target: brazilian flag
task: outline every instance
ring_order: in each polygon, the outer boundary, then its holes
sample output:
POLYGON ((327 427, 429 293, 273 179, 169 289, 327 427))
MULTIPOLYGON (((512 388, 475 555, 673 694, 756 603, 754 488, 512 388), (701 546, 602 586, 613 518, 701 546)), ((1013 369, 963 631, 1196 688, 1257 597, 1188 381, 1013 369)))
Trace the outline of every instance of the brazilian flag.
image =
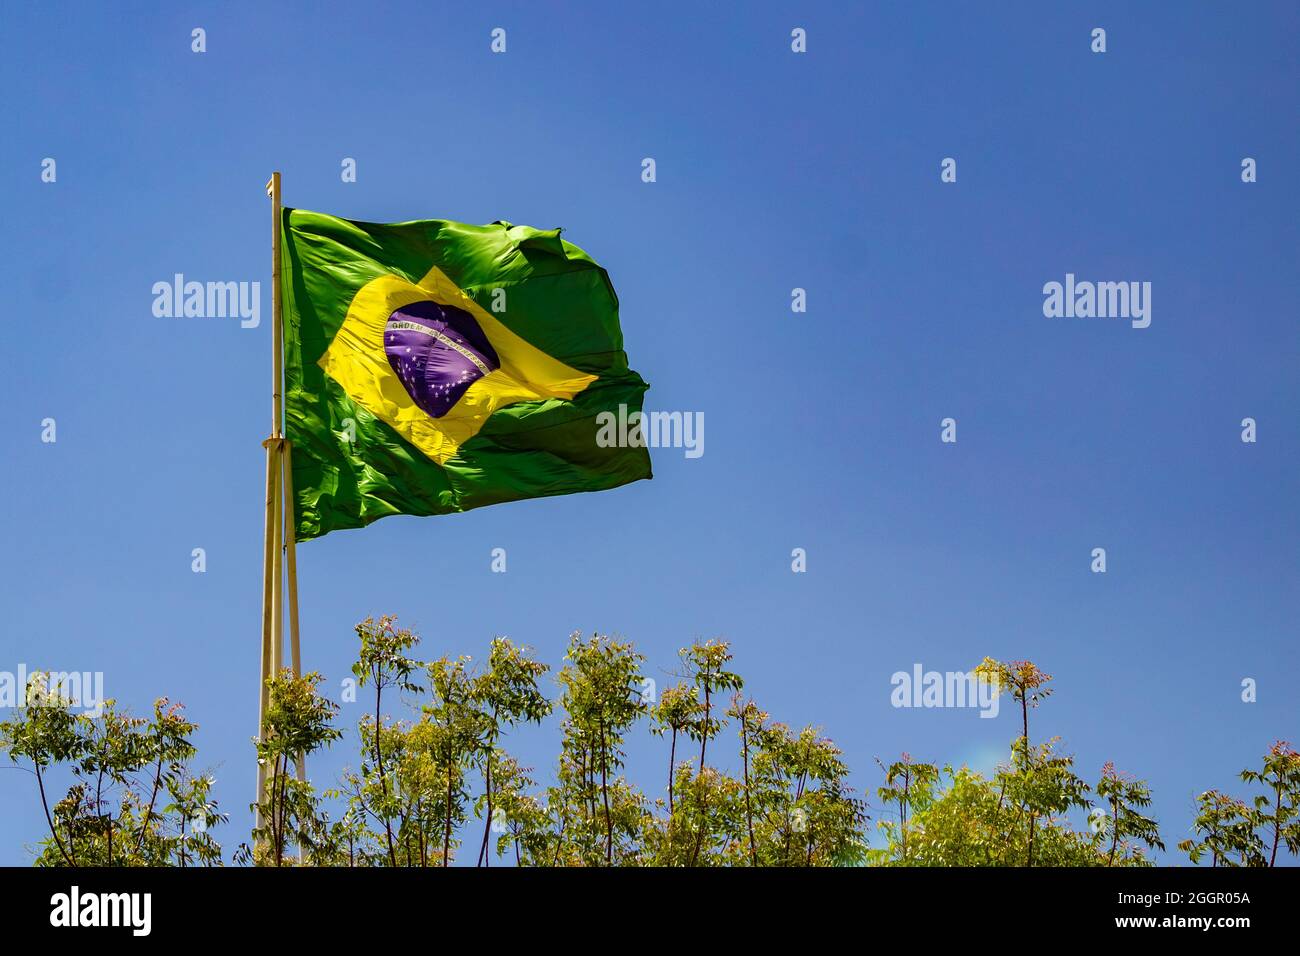
POLYGON ((386 225, 285 208, 281 220, 282 311, 284 324, 285 429, 292 446, 295 529, 299 541, 340 529, 362 527, 386 514, 441 515, 512 500, 607 489, 652 476, 646 447, 600 447, 596 417, 609 411, 620 421, 640 410, 646 383, 628 365, 618 318, 618 300, 605 269, 554 230, 541 230, 500 221, 483 227, 433 219, 386 225))

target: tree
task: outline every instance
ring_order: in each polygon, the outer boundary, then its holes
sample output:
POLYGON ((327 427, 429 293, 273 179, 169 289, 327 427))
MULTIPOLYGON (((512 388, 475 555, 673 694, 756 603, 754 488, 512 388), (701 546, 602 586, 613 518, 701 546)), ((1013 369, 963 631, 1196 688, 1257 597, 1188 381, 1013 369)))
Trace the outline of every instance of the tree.
POLYGON ((522 865, 525 848, 531 853, 541 848, 545 844, 544 833, 548 822, 541 804, 526 792, 536 784, 527 769, 520 766, 514 758, 500 751, 495 751, 492 777, 496 782, 496 805, 493 812, 488 815, 488 825, 491 831, 498 833, 496 852, 501 857, 513 846, 515 865, 522 865))
POLYGON ((472 695, 485 716, 483 737, 477 749, 484 783, 484 791, 479 808, 485 820, 479 858, 480 865, 489 865, 489 838, 493 814, 493 770, 511 759, 498 751, 498 742, 504 730, 521 722, 540 723, 551 711, 551 704, 539 688, 538 681, 549 670, 548 666, 533 659, 527 649, 515 646, 507 637, 493 638, 489 654, 487 671, 474 681, 472 695))
POLYGON ((848 770, 837 747, 809 725, 796 734, 779 722, 755 727, 750 800, 755 809, 756 855, 759 866, 820 866, 857 864, 865 859, 866 846, 862 831, 867 820, 865 804, 846 785, 848 770))
POLYGON ((0 723, 0 743, 16 765, 32 772, 49 832, 40 844, 36 865, 115 866, 219 865, 222 851, 208 831, 226 819, 210 796, 212 777, 195 774, 190 765, 197 752, 191 739, 198 726, 186 718, 181 707, 162 698, 155 702, 151 719, 136 718, 109 699, 96 714, 74 713, 75 703, 54 686, 47 672, 31 674, 21 705, 10 720, 0 723), (60 768, 73 780, 62 798, 51 804, 50 774, 60 768))
MULTIPOLYGON (((367 790, 372 776, 377 792, 370 794, 370 800, 358 795, 358 803, 383 824, 390 866, 398 866, 392 824, 397 814, 384 764, 384 742, 394 737, 384 732, 382 712, 383 692, 389 689, 416 693, 422 689, 410 679, 420 665, 406 655, 420 640, 410 629, 398 629, 395 616, 382 616, 378 622, 369 617, 354 628, 360 642, 359 656, 352 669, 360 687, 370 686, 374 687, 375 699, 372 729, 369 735, 373 765, 369 767, 363 765, 362 774, 356 782, 361 792, 367 790)), ((363 725, 358 729, 363 739, 368 736, 363 725)))
POLYGON ((1300 853, 1300 819, 1297 812, 1300 807, 1300 756, 1287 741, 1275 741, 1266 755, 1260 771, 1244 770, 1239 774, 1243 781, 1264 786, 1266 794, 1255 797, 1251 823, 1256 828, 1264 828, 1270 836, 1268 866, 1275 866, 1280 843, 1284 844, 1292 854, 1300 853))
POLYGON ((1193 863, 1199 863, 1208 853, 1212 867, 1260 866, 1265 865, 1264 845, 1255 831, 1255 818, 1248 804, 1215 790, 1202 792, 1197 798, 1198 812, 1193 823, 1193 829, 1202 839, 1190 838, 1179 843, 1179 848, 1187 853, 1193 863))
POLYGON ((908 753, 904 752, 899 760, 887 766, 877 760, 885 774, 885 786, 877 789, 877 794, 884 804, 895 803, 899 809, 899 821, 897 833, 901 852, 901 864, 906 865, 908 861, 907 839, 908 835, 908 809, 919 801, 923 806, 929 801, 933 788, 939 777, 939 770, 936 765, 924 763, 914 763, 908 753))
MULTIPOLYGON (((706 748, 709 740, 717 734, 722 722, 713 716, 713 695, 727 690, 738 691, 743 687, 743 680, 738 675, 725 669, 732 658, 729 642, 712 640, 704 642, 696 642, 678 653, 686 667, 688 677, 694 689, 698 707, 695 719, 686 724, 687 735, 700 742, 698 775, 703 778, 706 768, 706 748)), ((711 788, 708 782, 702 780, 693 791, 696 798, 705 802, 698 807, 696 833, 690 864, 695 865, 703 844, 707 818, 707 800, 711 788)))
POLYGON ((1197 797, 1198 812, 1193 824, 1195 836, 1180 842, 1178 846, 1195 864, 1208 855, 1212 866, 1275 866, 1279 849, 1283 846, 1294 855, 1300 851, 1300 757, 1287 741, 1278 740, 1268 751, 1259 770, 1245 769, 1238 774, 1244 782, 1261 785, 1265 792, 1254 796, 1248 803, 1216 790, 1205 791, 1197 797))
POLYGON ((1029 737, 1028 712, 1030 708, 1035 708, 1052 693, 1052 689, 1045 687, 1046 683, 1052 680, 1052 676, 1042 671, 1031 661, 1021 660, 1004 663, 986 656, 974 671, 977 679, 990 683, 999 693, 1009 693, 1020 707, 1022 714, 1022 748, 1027 756, 1029 752, 1029 737))
MULTIPOLYGON (((1022 779, 1013 782, 1023 794, 1037 793, 1045 797, 1060 774, 1060 765, 1048 771, 1043 781, 1047 786, 1047 790, 1033 788, 1032 781, 1034 772, 1029 734, 1028 715, 1030 708, 1035 708, 1053 692, 1044 686, 1053 678, 1041 670, 1031 661, 1021 660, 1004 663, 986 656, 982 663, 975 668, 977 678, 993 684, 1000 693, 1009 693, 1020 706, 1022 714, 1022 734, 1020 740, 1022 779)), ((1034 856, 1034 839, 1038 813, 1030 812, 1026 865, 1032 867, 1034 856)), ((1022 803, 1022 810, 1031 808, 1022 803)))
MULTIPOLYGON (((615 849, 615 818, 620 817, 625 831, 636 827, 628 824, 628 801, 638 802, 621 779, 611 782, 611 775, 622 769, 624 757, 623 743, 627 729, 647 710, 639 695, 641 656, 628 644, 597 634, 585 641, 576 631, 571 637, 559 681, 563 690, 561 702, 567 714, 561 772, 562 786, 574 791, 561 799, 567 804, 570 796, 576 796, 581 804, 594 803, 595 779, 599 775, 599 792, 603 809, 605 865, 613 864, 615 849)), ((584 813, 587 820, 596 816, 593 806, 589 817, 584 813)))
MULTIPOLYGON (((886 836, 886 845, 870 854, 870 861, 878 865, 907 866, 984 866, 1001 865, 1012 860, 1007 844, 1007 835, 1013 835, 1012 813, 991 782, 967 768, 944 767, 941 775, 947 782, 941 786, 940 779, 927 786, 927 772, 918 780, 913 774, 906 792, 910 821, 905 830, 901 821, 883 820, 877 826, 886 836)), ((900 778, 895 772, 893 788, 897 792, 900 778)), ((886 780, 890 775, 891 765, 886 770, 886 780)))
POLYGON ((678 736, 702 719, 702 708, 696 697, 695 687, 684 681, 663 690, 657 703, 650 708, 651 730, 656 736, 670 735, 670 745, 668 775, 668 805, 670 818, 674 808, 674 781, 676 774, 676 752, 678 736))
POLYGON ((57 849, 63 863, 78 866, 78 856, 73 840, 74 834, 69 828, 62 837, 53 817, 45 784, 45 775, 50 766, 81 758, 86 743, 78 730, 78 719, 71 711, 72 702, 48 687, 48 674, 41 672, 31 674, 24 696, 24 706, 18 710, 17 718, 0 724, 0 733, 12 761, 19 765, 24 758, 31 764, 50 834, 49 839, 57 849))
POLYGON ((490 732, 489 720, 479 707, 479 695, 468 671, 467 658, 452 659, 444 657, 427 665, 432 702, 423 707, 424 717, 412 730, 413 750, 426 755, 431 766, 440 770, 445 787, 442 796, 443 819, 441 860, 444 867, 450 866, 453 844, 453 832, 466 819, 465 808, 468 797, 466 786, 466 772, 480 748, 480 743, 490 732))
MULTIPOLYGON (((745 819, 749 861, 751 866, 757 866, 758 862, 754 823, 754 805, 750 769, 751 742, 760 734, 769 715, 757 707, 753 700, 743 700, 739 692, 733 695, 732 705, 726 715, 736 720, 739 725, 738 735, 741 742, 741 750, 745 819)), ((672 794, 670 789, 670 813, 672 794)))
POLYGON ((1156 821, 1138 812, 1151 805, 1151 792, 1146 782, 1134 779, 1117 771, 1111 761, 1103 765, 1100 781, 1096 785, 1096 794, 1103 802, 1106 813, 1098 818, 1103 824, 1097 831, 1103 839, 1109 834, 1111 844, 1106 852, 1106 865, 1114 866, 1117 852, 1121 860, 1130 856, 1130 852, 1141 852, 1131 845, 1133 841, 1145 844, 1148 848, 1164 850, 1156 821))
POLYGON ((1041 745, 1026 749, 1022 745, 1013 750, 1011 763, 999 769, 995 779, 1001 793, 1020 808, 1017 817, 1028 819, 1024 866, 1034 866, 1039 820, 1045 818, 1045 823, 1058 829, 1066 829, 1058 818, 1074 809, 1086 809, 1089 805, 1087 795, 1090 788, 1073 770, 1074 757, 1056 752, 1057 739, 1053 738, 1041 745))
MULTIPOLYGON (((1105 763, 1094 789, 1081 778, 1056 737, 1031 740, 1028 713, 1048 697, 1050 677, 1029 661, 984 660, 975 672, 1018 702, 1021 722, 1007 759, 987 777, 968 768, 914 761, 908 753, 886 765, 877 796, 892 813, 877 824, 884 845, 867 847, 867 804, 847 786, 848 766, 840 749, 813 725, 794 731, 743 696, 727 642, 698 642, 681 650, 682 678, 652 703, 642 697, 642 658, 630 643, 599 634, 572 634, 558 675, 561 745, 553 783, 542 788, 506 749, 513 728, 542 721, 554 709, 541 684, 549 668, 505 637, 494 638, 481 669, 467 656, 423 662, 410 655, 420 638, 385 616, 356 626, 360 647, 353 673, 375 696, 358 725, 360 770, 345 771, 337 788, 320 793, 292 772, 308 755, 338 740, 337 707, 318 693, 319 673, 295 679, 286 671, 268 681, 270 707, 254 743, 271 779, 256 805, 260 816, 252 848, 242 844, 233 859, 263 865, 356 866, 450 866, 463 840, 476 840, 478 865, 509 856, 517 866, 840 866, 1147 866, 1151 852, 1164 850, 1148 784, 1105 763), (623 777, 629 736, 642 715, 669 745, 664 795, 647 798, 623 777), (727 721, 735 721, 737 747, 720 751, 716 744, 727 721), (678 743, 683 736, 699 744, 699 756, 679 760, 678 743), (1075 829, 1071 816, 1088 809, 1092 828, 1075 829), (415 717, 391 715, 395 693, 415 717), (716 695, 732 691, 724 710, 716 695)), ((35 854, 38 866, 220 865, 223 853, 210 831, 227 820, 212 798, 214 779, 193 769, 195 726, 179 706, 160 698, 148 718, 136 718, 110 700, 95 714, 80 713, 45 674, 36 674, 14 716, 0 724, 0 740, 13 762, 32 774, 48 829, 35 854)), ((1239 775, 1259 791, 1244 800, 1212 789, 1198 796, 1193 837, 1177 844, 1194 862, 1220 866, 1276 866, 1280 853, 1300 853, 1300 754, 1278 740, 1257 767, 1239 775)))
POLYGON ((911 763, 909 756, 885 768, 886 786, 877 791, 883 802, 899 804, 899 820, 880 823, 887 845, 868 854, 872 862, 885 865, 970 866, 1044 865, 1055 866, 1146 865, 1147 861, 1137 843, 1163 849, 1155 822, 1138 812, 1151 803, 1148 785, 1117 773, 1108 763, 1097 790, 1108 810, 1097 809, 1093 821, 1101 821, 1092 832, 1076 831, 1070 824, 1069 813, 1089 807, 1089 787, 1074 771, 1074 757, 1058 752, 1057 737, 1035 746, 1029 738, 1028 713, 1051 693, 1044 685, 1052 679, 1029 660, 1004 664, 985 657, 975 674, 1011 695, 1021 708, 1021 734, 1011 744, 1009 761, 997 767, 990 780, 968 768, 911 763))
POLYGON ((320 825, 319 802, 310 784, 306 780, 291 779, 291 767, 301 766, 310 754, 340 738, 343 733, 331 725, 339 706, 318 694, 317 685, 324 679, 316 671, 297 678, 287 669, 267 679, 268 704, 256 746, 259 763, 270 765, 272 774, 256 808, 262 821, 254 830, 255 852, 260 847, 268 847, 265 862, 283 866, 285 849, 290 843, 304 848, 320 825))
POLYGON ((167 791, 171 800, 163 808, 163 817, 179 821, 179 831, 176 837, 174 859, 176 865, 183 868, 194 864, 210 866, 220 865, 222 861, 221 847, 210 834, 211 828, 227 821, 228 816, 220 812, 211 792, 216 780, 210 775, 195 776, 182 768, 167 778, 167 791))

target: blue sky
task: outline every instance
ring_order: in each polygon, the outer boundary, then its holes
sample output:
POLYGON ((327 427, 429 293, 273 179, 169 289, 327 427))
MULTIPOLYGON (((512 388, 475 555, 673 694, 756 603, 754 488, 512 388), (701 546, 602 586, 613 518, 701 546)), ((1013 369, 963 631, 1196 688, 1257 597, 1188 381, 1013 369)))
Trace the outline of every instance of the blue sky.
MULTIPOLYGON (((103 671, 107 694, 143 713, 160 694, 185 702, 231 824, 216 835, 231 849, 247 834, 257 693, 263 463, 269 412, 270 321, 154 318, 151 285, 172 278, 263 282, 263 315, 270 313, 268 173, 282 169, 286 204, 374 222, 426 218, 557 226, 611 271, 631 363, 651 384, 647 408, 705 413, 704 457, 657 449, 654 480, 605 493, 516 503, 445 518, 392 518, 305 544, 299 552, 304 658, 335 693, 354 653, 353 623, 387 611, 422 632, 426 655, 483 654, 493 634, 508 634, 557 666, 571 630, 615 632, 635 641, 662 685, 680 647, 701 636, 730 639, 749 690, 777 720, 818 724, 843 747, 859 789, 880 785, 874 756, 991 764, 1018 730, 1009 707, 994 721, 968 710, 892 708, 890 674, 908 669, 965 670, 985 656, 1032 659, 1055 676, 1056 693, 1033 718, 1033 735, 1059 734, 1089 780, 1107 759, 1151 782, 1166 844, 1185 837, 1197 792, 1235 784, 1275 739, 1298 737, 1297 373, 1297 10, 1293 4, 1057 4, 681 5, 292 5, 9 6, 0 45, 6 133, 0 149, 0 280, 7 291, 0 424, 6 437, 1 665, 103 671), (1043 317, 1043 284, 1078 278, 1152 283, 1152 323, 1043 317), (508 549, 509 573, 489 572, 493 547, 508 549), (507 54, 489 52, 491 28, 507 29, 507 54), (939 421, 957 419, 958 443, 941 444, 939 421), (1240 181, 1242 157, 1258 160, 1258 183, 1240 181), (793 27, 807 28, 808 53, 790 52, 793 27), (793 287, 807 289, 808 313, 790 312, 793 287), (1107 549, 1107 574, 1089 572, 1094 547, 1107 549), (358 182, 340 182, 342 158, 357 159, 358 182), (1239 440, 1245 416, 1258 420, 1258 443, 1239 440), (1107 53, 1090 52, 1092 28, 1107 29, 1107 53), (957 183, 939 182, 944 157, 957 159, 957 183), (192 28, 207 30, 207 53, 190 52, 192 28), (57 183, 40 181, 42 158, 57 159, 57 183), (43 418, 57 419, 57 443, 40 442, 43 418), (642 158, 657 160, 657 183, 640 181, 642 158), (794 547, 807 549, 808 572, 791 573, 794 547), (194 547, 207 550, 207 573, 190 572, 194 547), (1245 677, 1258 680, 1258 702, 1240 701, 1245 677)), ((22 864, 44 825, 30 776, 0 770, 0 864, 22 864)), ((668 754, 643 724, 629 745, 632 779, 657 794, 668 754)), ((546 777, 559 740, 554 723, 513 738, 519 757, 546 777)), ((310 767, 314 781, 328 786, 353 750, 349 740, 310 767)))

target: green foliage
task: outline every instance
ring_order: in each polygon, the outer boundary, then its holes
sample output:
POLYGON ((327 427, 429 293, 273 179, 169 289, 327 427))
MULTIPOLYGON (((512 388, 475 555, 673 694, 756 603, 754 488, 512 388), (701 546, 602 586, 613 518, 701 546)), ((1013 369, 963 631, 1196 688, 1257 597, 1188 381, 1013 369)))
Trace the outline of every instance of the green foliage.
POLYGON ((755 852, 758 866, 817 866, 858 864, 865 859, 866 804, 847 787, 848 768, 841 758, 841 751, 815 728, 808 725, 796 733, 783 724, 761 722, 756 728, 752 776, 752 802, 756 809, 755 852))
POLYGON ((513 759, 499 749, 499 740, 505 730, 524 722, 539 723, 551 713, 551 705, 537 683, 549 669, 546 665, 532 659, 527 649, 518 647, 505 638, 493 638, 489 654, 487 671, 474 681, 473 698, 485 719, 481 724, 483 732, 475 748, 475 757, 484 786, 483 794, 475 801, 475 810, 485 821, 478 859, 481 865, 490 865, 490 831, 496 815, 496 790, 502 790, 507 806, 502 808, 508 819, 509 806, 516 806, 520 788, 531 781, 513 759))
POLYGON ((1240 800, 1215 790, 1206 791, 1197 797, 1198 813, 1193 824, 1195 836, 1178 844, 1194 863, 1208 858, 1212 866, 1276 866, 1279 849, 1284 846, 1293 855, 1300 854, 1300 756, 1287 741, 1276 741, 1265 756, 1260 770, 1245 769, 1239 774, 1243 782, 1259 785, 1265 791, 1249 801, 1240 800))
POLYGON ((556 834, 556 862, 571 864, 613 863, 617 854, 622 859, 636 831, 641 812, 641 797, 622 778, 625 732, 647 709, 640 695, 642 657, 629 644, 598 634, 584 640, 576 631, 571 638, 558 679, 562 690, 561 705, 565 712, 558 786, 551 788, 548 802, 561 823, 556 834))
POLYGON ((374 691, 373 721, 368 728, 362 721, 358 731, 365 749, 360 774, 345 774, 344 786, 348 788, 351 810, 363 819, 372 819, 383 826, 386 849, 390 866, 397 866, 397 843, 394 836, 394 820, 405 823, 410 803, 399 800, 390 776, 394 771, 397 751, 405 741, 401 728, 386 729, 382 712, 384 691, 419 693, 422 688, 411 679, 421 665, 407 654, 420 640, 411 630, 398 628, 395 616, 382 616, 378 622, 369 617, 354 628, 360 643, 358 659, 351 667, 360 687, 372 687, 374 691), (384 765, 388 756, 388 770, 384 765))
POLYGON ((1150 849, 1165 850, 1156 821, 1139 812, 1151 805, 1151 792, 1145 781, 1134 779, 1117 771, 1109 760, 1102 768, 1102 776, 1095 788, 1098 797, 1102 802, 1101 812, 1093 817, 1098 822, 1097 831, 1103 840, 1109 835, 1110 845, 1107 851, 1107 865, 1115 865, 1117 858, 1122 861, 1141 852, 1135 843, 1141 843, 1150 849))
MULTIPOLYGON (((240 845, 235 862, 272 865, 448 867, 466 842, 477 865, 508 857, 517 866, 1145 866, 1152 850, 1164 850, 1147 783, 1105 764, 1094 787, 1085 782, 1055 737, 1032 743, 1028 715, 1049 697, 1051 677, 1031 662, 983 660, 975 673, 1018 703, 1022 725, 1005 761, 987 777, 970 769, 916 761, 908 753, 881 767, 879 845, 869 846, 867 803, 848 786, 849 769, 840 750, 814 726, 790 729, 746 697, 727 642, 709 639, 681 649, 679 678, 655 699, 632 644, 604 635, 572 635, 556 681, 560 696, 553 702, 541 686, 550 668, 504 637, 493 638, 483 666, 464 656, 424 662, 412 656, 420 638, 388 616, 358 624, 357 685, 373 692, 357 725, 360 764, 344 771, 337 788, 318 791, 300 772, 308 756, 340 739, 337 705, 320 695, 321 675, 281 673, 268 681, 269 706, 254 746, 269 779, 258 803, 252 845, 240 845), (562 740, 552 783, 544 787, 504 748, 511 728, 545 721, 558 707, 562 740), (665 797, 646 797, 624 775, 628 741, 641 719, 668 746, 665 797), (699 745, 698 756, 678 753, 683 740, 699 745), (390 716, 396 699, 409 711, 403 719, 390 716), (1090 825, 1076 830, 1070 819, 1085 816, 1090 825)), ((175 705, 159 700, 150 719, 134 718, 110 701, 95 717, 79 713, 37 674, 23 707, 0 726, 0 741, 15 763, 33 774, 49 830, 36 851, 37 865, 221 865, 222 853, 209 831, 226 820, 211 798, 212 777, 192 772, 194 726, 175 705), (51 803, 48 786, 55 769, 72 781, 61 799, 51 803)), ((1300 755, 1281 740, 1241 779, 1260 791, 1246 801, 1214 790, 1199 795, 1193 837, 1178 844, 1193 862, 1220 866, 1274 866, 1281 851, 1300 854, 1300 755)))
POLYGON ((306 855, 321 838, 321 830, 325 825, 320 809, 320 800, 308 782, 292 776, 292 768, 301 768, 308 755, 340 738, 343 734, 331 724, 338 711, 338 705, 320 696, 316 688, 323 678, 314 672, 296 678, 288 669, 268 679, 268 705, 255 746, 259 765, 271 768, 265 791, 253 808, 257 812, 258 822, 253 831, 254 844, 264 852, 254 855, 255 861, 284 866, 287 847, 298 846, 306 855))
POLYGON ((1243 782, 1259 784, 1267 792, 1254 798, 1250 819, 1252 827, 1270 834, 1268 865, 1275 866, 1280 845, 1285 845, 1292 854, 1300 853, 1300 755, 1285 741, 1276 741, 1266 756, 1260 771, 1244 770, 1239 774, 1243 782))
POLYGON ((1054 692, 1045 686, 1053 677, 1042 671, 1032 662, 1025 660, 1002 662, 986 657, 974 670, 977 679, 990 683, 1001 693, 1008 693, 1020 707, 1022 714, 1022 736, 1019 744, 1027 760, 1029 756, 1029 738, 1028 715, 1030 709, 1035 708, 1054 692))
POLYGON ((939 778, 939 768, 932 764, 914 763, 909 753, 903 752, 902 759, 887 766, 880 764, 885 773, 885 785, 877 790, 877 794, 885 806, 892 803, 898 806, 899 820, 896 830, 891 822, 883 822, 881 827, 899 842, 900 862, 908 863, 908 813, 916 804, 927 805, 932 797, 933 789, 939 778))
POLYGON ((724 668, 732 659, 728 642, 710 641, 695 643, 679 652, 679 657, 685 666, 694 701, 693 718, 686 723, 684 729, 687 736, 700 742, 700 755, 696 779, 685 793, 688 798, 684 811, 688 818, 685 832, 694 832, 694 838, 688 863, 693 866, 698 863, 702 852, 708 852, 716 840, 706 839, 721 830, 727 834, 731 831, 714 825, 714 818, 729 808, 728 800, 733 794, 727 780, 718 775, 708 773, 706 762, 707 743, 721 730, 722 722, 715 714, 713 695, 728 690, 739 691, 743 685, 742 678, 724 668), (721 804, 716 807, 710 807, 710 798, 715 791, 721 804))
POLYGON ((664 690, 657 703, 651 706, 648 711, 651 721, 651 732, 658 736, 668 735, 670 741, 668 775, 668 807, 671 816, 675 803, 675 781, 677 770, 676 754, 678 737, 697 725, 703 715, 702 704, 698 701, 694 685, 684 681, 664 690))
POLYGON ((49 833, 40 842, 35 863, 42 866, 168 866, 221 865, 221 848, 208 831, 226 819, 210 796, 212 778, 194 774, 190 764, 197 752, 191 738, 198 726, 185 718, 180 706, 159 698, 150 719, 133 717, 108 699, 98 714, 76 714, 74 703, 50 686, 47 673, 32 674, 22 704, 11 719, 0 723, 0 744, 16 765, 33 773, 49 833), (64 768, 73 779, 64 796, 52 804, 48 778, 55 768, 64 768))
POLYGON ((1193 824, 1193 830, 1201 839, 1188 839, 1179 843, 1179 848, 1188 854, 1193 863, 1198 863, 1208 855, 1213 867, 1262 866, 1265 862, 1263 842, 1255 830, 1255 823, 1251 807, 1246 803, 1215 790, 1209 790, 1197 797, 1198 812, 1193 824))
POLYGON ((1031 744, 1028 715, 1051 695, 1050 676, 1029 661, 1000 662, 987 657, 974 671, 979 679, 992 683, 1021 706, 1022 733, 1012 744, 1008 761, 996 768, 991 780, 965 767, 953 768, 913 762, 908 754, 884 768, 886 785, 877 791, 883 803, 898 806, 898 820, 882 820, 878 825, 886 840, 885 846, 870 852, 869 861, 879 865, 926 866, 1075 866, 1146 865, 1141 845, 1163 849, 1155 822, 1138 812, 1150 804, 1150 792, 1145 782, 1122 776, 1106 763, 1096 793, 1102 804, 1094 807, 1089 796, 1093 789, 1074 771, 1074 757, 1059 752, 1056 737, 1038 745, 1031 744), (1093 826, 1084 832, 1071 827, 1069 814, 1089 810, 1093 826))

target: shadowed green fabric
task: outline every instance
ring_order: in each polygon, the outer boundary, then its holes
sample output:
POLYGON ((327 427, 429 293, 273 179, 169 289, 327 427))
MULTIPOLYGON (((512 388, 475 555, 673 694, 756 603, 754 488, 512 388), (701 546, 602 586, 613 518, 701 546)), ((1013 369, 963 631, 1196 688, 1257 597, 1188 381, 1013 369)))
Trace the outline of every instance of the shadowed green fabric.
POLYGON ((294 518, 298 540, 307 540, 337 529, 361 527, 390 514, 435 515, 527 498, 607 489, 651 476, 650 458, 645 447, 598 447, 596 417, 600 412, 640 411, 646 383, 628 367, 618 319, 618 300, 604 268, 554 231, 499 222, 481 227, 433 219, 388 225, 357 222, 303 210, 284 209, 282 221, 282 289, 285 349, 286 434, 293 446, 294 518), (517 402, 497 409, 441 465, 353 397, 320 364, 363 286, 389 275, 416 284, 435 267, 486 312, 530 346, 594 380, 572 397, 517 402), (505 311, 493 311, 497 288, 504 290, 505 311))

